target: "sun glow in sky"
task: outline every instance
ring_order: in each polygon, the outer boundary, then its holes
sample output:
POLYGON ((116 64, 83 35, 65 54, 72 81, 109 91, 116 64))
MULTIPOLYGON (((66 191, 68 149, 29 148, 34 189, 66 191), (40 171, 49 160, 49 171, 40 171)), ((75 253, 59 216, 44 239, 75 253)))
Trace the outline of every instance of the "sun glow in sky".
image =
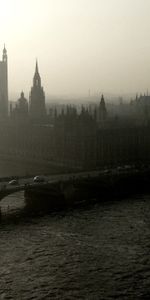
POLYGON ((40 74, 46 95, 87 95, 89 87, 92 92, 101 91, 111 93, 130 93, 143 92, 150 88, 150 0, 36 0, 0 0, 0 52, 3 48, 5 42, 8 53, 9 83, 9 98, 19 95, 20 91, 24 89, 26 97, 28 97, 32 81, 35 65, 35 59, 38 58, 40 74))

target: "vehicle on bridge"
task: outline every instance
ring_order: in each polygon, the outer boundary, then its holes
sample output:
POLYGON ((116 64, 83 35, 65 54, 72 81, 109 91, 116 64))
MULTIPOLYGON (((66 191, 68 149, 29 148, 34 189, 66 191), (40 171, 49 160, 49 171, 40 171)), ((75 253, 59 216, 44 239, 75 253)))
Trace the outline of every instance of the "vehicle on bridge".
POLYGON ((46 179, 42 176, 35 176, 33 179, 34 182, 37 183, 42 183, 46 182, 46 179))
POLYGON ((19 181, 16 179, 14 179, 10 181, 9 180, 8 185, 19 185, 19 181))

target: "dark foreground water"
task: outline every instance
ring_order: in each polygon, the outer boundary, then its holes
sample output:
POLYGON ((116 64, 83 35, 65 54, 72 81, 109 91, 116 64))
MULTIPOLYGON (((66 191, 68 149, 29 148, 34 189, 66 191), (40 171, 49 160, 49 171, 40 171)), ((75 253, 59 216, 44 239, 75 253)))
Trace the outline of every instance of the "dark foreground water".
POLYGON ((125 199, 120 201, 104 202, 89 207, 71 211, 52 214, 40 217, 30 217, 26 218, 22 213, 23 201, 23 194, 19 193, 14 196, 10 196, 1 202, 3 218, 0 228, 0 299, 63 299, 67 300, 80 299, 89 299, 93 300, 106 299, 150 299, 150 195, 138 196, 133 199, 125 199))

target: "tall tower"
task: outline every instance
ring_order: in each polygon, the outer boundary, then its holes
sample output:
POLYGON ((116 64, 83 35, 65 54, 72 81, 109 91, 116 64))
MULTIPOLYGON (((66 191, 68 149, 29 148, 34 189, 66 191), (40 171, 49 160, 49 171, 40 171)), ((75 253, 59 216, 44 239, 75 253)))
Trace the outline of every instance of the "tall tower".
POLYGON ((97 121, 99 124, 104 122, 105 120, 106 122, 107 116, 107 112, 105 104, 104 96, 102 94, 98 109, 97 116, 97 121))
POLYGON ((41 80, 38 69, 38 63, 36 60, 35 73, 33 79, 33 85, 31 88, 31 90, 29 98, 29 114, 31 119, 36 120, 43 120, 46 115, 45 99, 45 95, 43 89, 43 88, 41 85, 41 80))
POLYGON ((0 118, 4 118, 8 116, 8 80, 7 63, 7 51, 4 44, 2 59, 2 61, 0 61, 0 118))
POLYGON ((105 104, 104 96, 102 95, 99 108, 100 119, 101 121, 105 121, 107 116, 107 112, 105 104))

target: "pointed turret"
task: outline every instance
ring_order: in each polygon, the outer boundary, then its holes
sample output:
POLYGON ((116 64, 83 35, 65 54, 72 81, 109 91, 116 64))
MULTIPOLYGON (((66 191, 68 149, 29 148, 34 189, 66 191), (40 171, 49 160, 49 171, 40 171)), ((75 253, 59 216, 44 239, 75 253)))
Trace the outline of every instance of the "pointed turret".
POLYGON ((4 44, 4 46, 2 54, 2 61, 0 61, 0 118, 3 117, 1 118, 5 117, 4 118, 8 116, 8 79, 7 62, 7 51, 4 44))
POLYGON ((103 94, 102 93, 101 100, 99 106, 99 122, 105 121, 107 116, 107 112, 105 104, 105 102, 103 94))
POLYGON ((35 73, 39 73, 38 70, 38 62, 36 58, 36 64, 35 73))
POLYGON ((3 56, 2 57, 3 61, 7 62, 7 51, 5 47, 5 43, 4 45, 3 52, 3 56))
POLYGON ((46 114, 45 99, 45 95, 43 89, 43 88, 41 85, 41 79, 38 68, 38 63, 36 59, 35 71, 33 79, 33 85, 31 89, 29 104, 29 111, 30 117, 36 121, 37 120, 41 120, 45 118, 46 114))
POLYGON ((106 106, 105 105, 105 103, 103 94, 102 93, 101 100, 100 105, 106 106))
POLYGON ((41 87, 41 80, 38 69, 38 62, 36 58, 35 74, 34 75, 33 82, 33 86, 41 87))

